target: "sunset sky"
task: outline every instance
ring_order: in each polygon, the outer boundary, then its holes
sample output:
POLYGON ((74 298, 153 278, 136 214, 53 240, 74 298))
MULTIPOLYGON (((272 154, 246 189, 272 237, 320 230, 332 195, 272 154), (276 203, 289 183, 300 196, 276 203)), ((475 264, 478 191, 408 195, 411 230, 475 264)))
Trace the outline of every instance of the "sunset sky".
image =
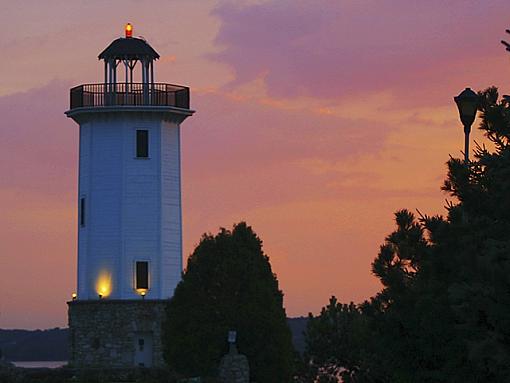
MULTIPOLYGON (((155 65, 156 81, 190 86, 192 108, 198 112, 183 123, 182 136, 184 258, 190 254, 202 235, 245 219, 260 236, 285 295, 285 306, 289 317, 317 313, 333 294, 343 302, 366 300, 380 288, 369 267, 386 235, 393 229, 393 213, 402 207, 431 214, 444 212, 445 194, 440 189, 449 155, 461 156, 463 135, 453 97, 468 86, 478 90, 497 84, 503 93, 510 93, 510 56, 499 41, 507 37, 505 29, 510 27, 510 2, 506 0, 397 0, 147 1, 67 1, 1 1, 0 21, 0 328, 44 328, 67 325, 67 301, 76 288, 77 190, 78 126, 64 115, 69 106, 69 88, 77 84, 103 82, 103 68, 96 56, 113 40, 122 35, 125 22, 133 23, 135 36, 144 36, 162 57, 155 65)), ((472 140, 486 141, 475 128, 472 140)))

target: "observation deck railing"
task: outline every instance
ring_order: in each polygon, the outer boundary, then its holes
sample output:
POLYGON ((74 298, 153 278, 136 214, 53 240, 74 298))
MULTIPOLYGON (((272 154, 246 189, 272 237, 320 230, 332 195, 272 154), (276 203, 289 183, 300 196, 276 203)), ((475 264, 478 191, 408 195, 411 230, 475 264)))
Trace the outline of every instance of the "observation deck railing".
POLYGON ((108 84, 103 83, 99 84, 87 84, 76 86, 70 90, 70 109, 85 107, 124 106, 168 106, 189 109, 190 100, 188 87, 162 83, 127 83, 108 84))

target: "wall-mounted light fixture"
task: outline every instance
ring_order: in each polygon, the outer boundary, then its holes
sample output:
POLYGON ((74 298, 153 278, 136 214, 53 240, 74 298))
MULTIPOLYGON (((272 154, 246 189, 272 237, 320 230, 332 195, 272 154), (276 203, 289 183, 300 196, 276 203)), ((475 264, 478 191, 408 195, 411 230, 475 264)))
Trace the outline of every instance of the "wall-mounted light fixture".
POLYGON ((96 291, 100 299, 102 298, 106 298, 111 295, 112 287, 112 278, 111 273, 107 270, 101 270, 96 281, 96 291))
POLYGON ((72 293, 72 299, 74 302, 77 298, 77 294, 76 293, 72 293))

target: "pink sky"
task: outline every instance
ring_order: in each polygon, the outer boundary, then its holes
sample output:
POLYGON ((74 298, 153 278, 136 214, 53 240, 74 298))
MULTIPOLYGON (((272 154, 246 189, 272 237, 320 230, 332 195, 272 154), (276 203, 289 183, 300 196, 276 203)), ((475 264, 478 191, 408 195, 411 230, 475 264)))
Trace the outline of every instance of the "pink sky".
MULTIPOLYGON (((478 90, 494 84, 509 93, 510 61, 500 42, 510 24, 510 2, 502 0, 484 2, 463 0, 441 1, 262 0, 254 1, 59 1, 10 2, 2 5, 0 49, 0 237, 0 328, 43 328, 67 325, 66 302, 76 287, 76 240, 77 126, 62 113, 68 108, 69 88, 76 84, 102 81, 102 69, 96 55, 121 33, 125 21, 134 24, 134 35, 143 35, 162 56, 156 67, 156 81, 190 85, 196 115, 183 123, 182 152, 183 171, 184 257, 190 254, 203 232, 213 232, 244 219, 258 232, 285 294, 285 306, 290 317, 319 311, 332 294, 344 302, 365 300, 380 288, 369 267, 386 235, 393 229, 393 212, 403 207, 428 213, 442 213, 445 196, 440 190, 449 153, 458 157, 464 140, 452 97, 468 86, 478 90)), ((477 130, 472 138, 484 142, 477 130)))

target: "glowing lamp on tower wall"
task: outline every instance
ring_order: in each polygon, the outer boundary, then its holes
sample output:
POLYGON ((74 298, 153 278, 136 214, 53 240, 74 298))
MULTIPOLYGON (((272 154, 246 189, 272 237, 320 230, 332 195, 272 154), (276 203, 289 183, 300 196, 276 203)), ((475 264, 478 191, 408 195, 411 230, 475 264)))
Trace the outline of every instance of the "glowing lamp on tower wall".
POLYGON ((96 291, 100 299, 108 297, 111 293, 112 287, 111 279, 111 275, 110 273, 106 271, 105 271, 100 272, 100 273, 96 283, 96 291))

